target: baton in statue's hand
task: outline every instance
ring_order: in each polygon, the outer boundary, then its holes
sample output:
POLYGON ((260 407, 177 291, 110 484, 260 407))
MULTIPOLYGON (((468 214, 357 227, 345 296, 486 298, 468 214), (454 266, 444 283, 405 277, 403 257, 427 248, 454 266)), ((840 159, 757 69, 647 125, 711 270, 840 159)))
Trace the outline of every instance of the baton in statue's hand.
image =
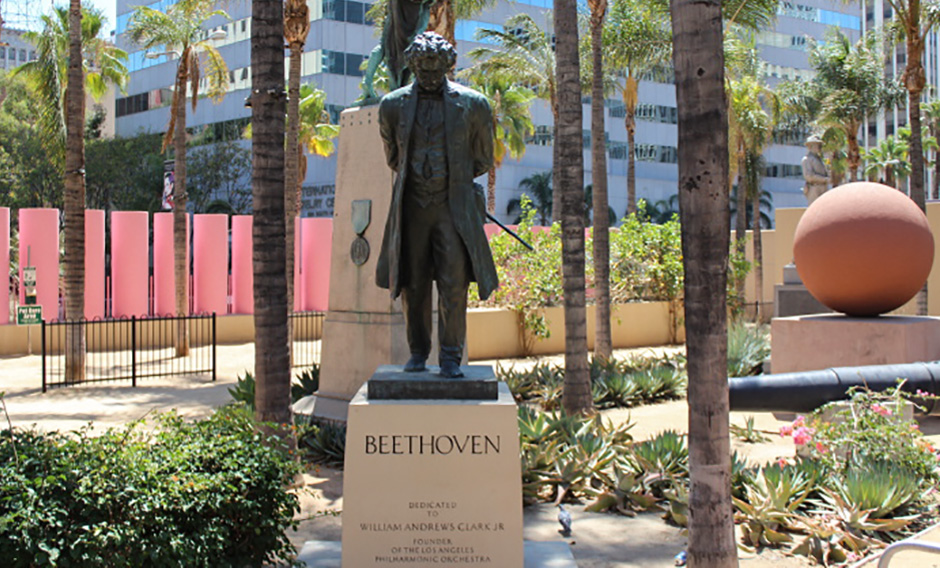
POLYGON ((534 248, 517 234, 510 229, 496 218, 488 212, 486 214, 486 218, 498 225, 501 229, 509 234, 513 237, 524 246, 531 251, 534 251, 534 248))

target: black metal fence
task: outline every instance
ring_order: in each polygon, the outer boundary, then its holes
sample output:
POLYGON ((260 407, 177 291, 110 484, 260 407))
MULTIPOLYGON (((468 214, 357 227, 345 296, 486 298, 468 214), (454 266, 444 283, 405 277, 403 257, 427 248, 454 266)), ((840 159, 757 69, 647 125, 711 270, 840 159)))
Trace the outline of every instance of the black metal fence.
POLYGON ((320 363, 321 343, 325 314, 321 312, 295 312, 289 315, 292 325, 293 342, 292 361, 294 368, 311 367, 320 363))
POLYGON ((93 383, 128 380, 136 387, 138 379, 169 376, 210 374, 213 382, 216 378, 216 315, 212 314, 181 317, 163 317, 97 320, 59 321, 42 324, 42 366, 43 392, 50 388, 77 384, 72 377, 66 377, 66 342, 71 333, 84 327, 86 346, 84 383, 93 383), (177 356, 176 339, 180 324, 185 325, 189 336, 189 353, 184 356, 177 356))

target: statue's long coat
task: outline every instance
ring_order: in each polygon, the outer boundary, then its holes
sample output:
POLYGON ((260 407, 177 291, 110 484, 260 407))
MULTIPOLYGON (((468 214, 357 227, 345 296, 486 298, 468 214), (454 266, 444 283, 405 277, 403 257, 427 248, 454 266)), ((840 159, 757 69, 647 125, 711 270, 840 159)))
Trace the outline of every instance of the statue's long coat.
MULTIPOLYGON (((474 178, 488 171, 493 163, 493 126, 490 105, 482 94, 445 79, 443 99, 448 170, 448 204, 455 227, 468 251, 472 266, 473 278, 478 284, 480 299, 486 299, 498 285, 498 279, 484 228, 485 212, 485 199, 483 194, 474 187, 474 178)), ((415 121, 418 96, 416 84, 412 84, 391 92, 381 100, 379 111, 380 132, 384 142, 388 165, 396 172, 392 198, 376 273, 376 281, 380 287, 389 289, 393 299, 399 295, 403 285, 400 274, 402 207, 412 127, 415 121)))

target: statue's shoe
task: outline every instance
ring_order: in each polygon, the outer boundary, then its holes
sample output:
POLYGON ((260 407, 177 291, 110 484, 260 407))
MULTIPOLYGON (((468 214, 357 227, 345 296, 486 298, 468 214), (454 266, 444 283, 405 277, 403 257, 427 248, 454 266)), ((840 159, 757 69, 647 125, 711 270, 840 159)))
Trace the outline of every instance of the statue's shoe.
POLYGON ((458 363, 450 360, 441 361, 440 370, 440 375, 446 378, 458 378, 464 376, 458 363))
POLYGON ((418 355, 414 353, 406 363, 403 370, 406 372, 421 372, 426 370, 426 356, 418 355))

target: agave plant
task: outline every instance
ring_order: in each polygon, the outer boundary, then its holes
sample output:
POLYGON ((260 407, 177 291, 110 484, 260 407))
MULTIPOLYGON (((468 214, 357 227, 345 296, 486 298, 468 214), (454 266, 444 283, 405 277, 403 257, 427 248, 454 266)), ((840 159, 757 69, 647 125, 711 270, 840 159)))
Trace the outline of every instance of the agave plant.
POLYGON ((745 485, 745 498, 732 497, 738 511, 745 545, 752 550, 762 546, 777 547, 793 541, 790 532, 794 529, 797 511, 812 493, 817 481, 815 477, 806 474, 804 470, 788 465, 773 464, 762 469, 752 482, 745 485))
POLYGON ((731 433, 744 443, 762 443, 768 441, 768 438, 755 428, 755 420, 754 416, 749 416, 745 418, 745 425, 743 426, 735 424, 730 425, 731 433))
POLYGON ((824 508, 832 511, 851 528, 865 530, 898 530, 916 517, 888 519, 894 512, 907 506, 916 500, 921 494, 923 479, 911 470, 884 463, 868 463, 849 466, 843 477, 834 477, 829 486, 823 493, 824 508), (871 522, 863 523, 861 519, 865 519, 871 522))
POLYGON ((758 374, 765 359, 770 356, 770 348, 769 333, 765 326, 758 326, 748 325, 738 320, 730 325, 728 331, 728 346, 727 351, 728 377, 738 377, 758 374))
POLYGON ((589 492, 593 497, 593 502, 586 507, 585 511, 594 512, 614 511, 629 516, 634 516, 636 511, 644 511, 658 508, 657 503, 660 499, 653 495, 648 484, 650 475, 638 475, 615 462, 608 482, 599 490, 589 492))
POLYGON ((622 460, 625 466, 632 471, 641 475, 651 475, 649 482, 651 488, 657 496, 663 497, 665 491, 673 488, 676 480, 688 478, 688 450, 685 437, 673 431, 669 430, 661 433, 652 439, 634 444, 622 460))
POLYGON ((346 424, 327 422, 317 424, 311 425, 300 439, 301 446, 312 461, 335 467, 343 467, 345 455, 346 424))
POLYGON ((319 365, 315 364, 311 368, 305 369, 297 375, 296 380, 291 386, 291 398, 294 403, 307 396, 313 395, 318 391, 319 387, 320 370, 319 365))

